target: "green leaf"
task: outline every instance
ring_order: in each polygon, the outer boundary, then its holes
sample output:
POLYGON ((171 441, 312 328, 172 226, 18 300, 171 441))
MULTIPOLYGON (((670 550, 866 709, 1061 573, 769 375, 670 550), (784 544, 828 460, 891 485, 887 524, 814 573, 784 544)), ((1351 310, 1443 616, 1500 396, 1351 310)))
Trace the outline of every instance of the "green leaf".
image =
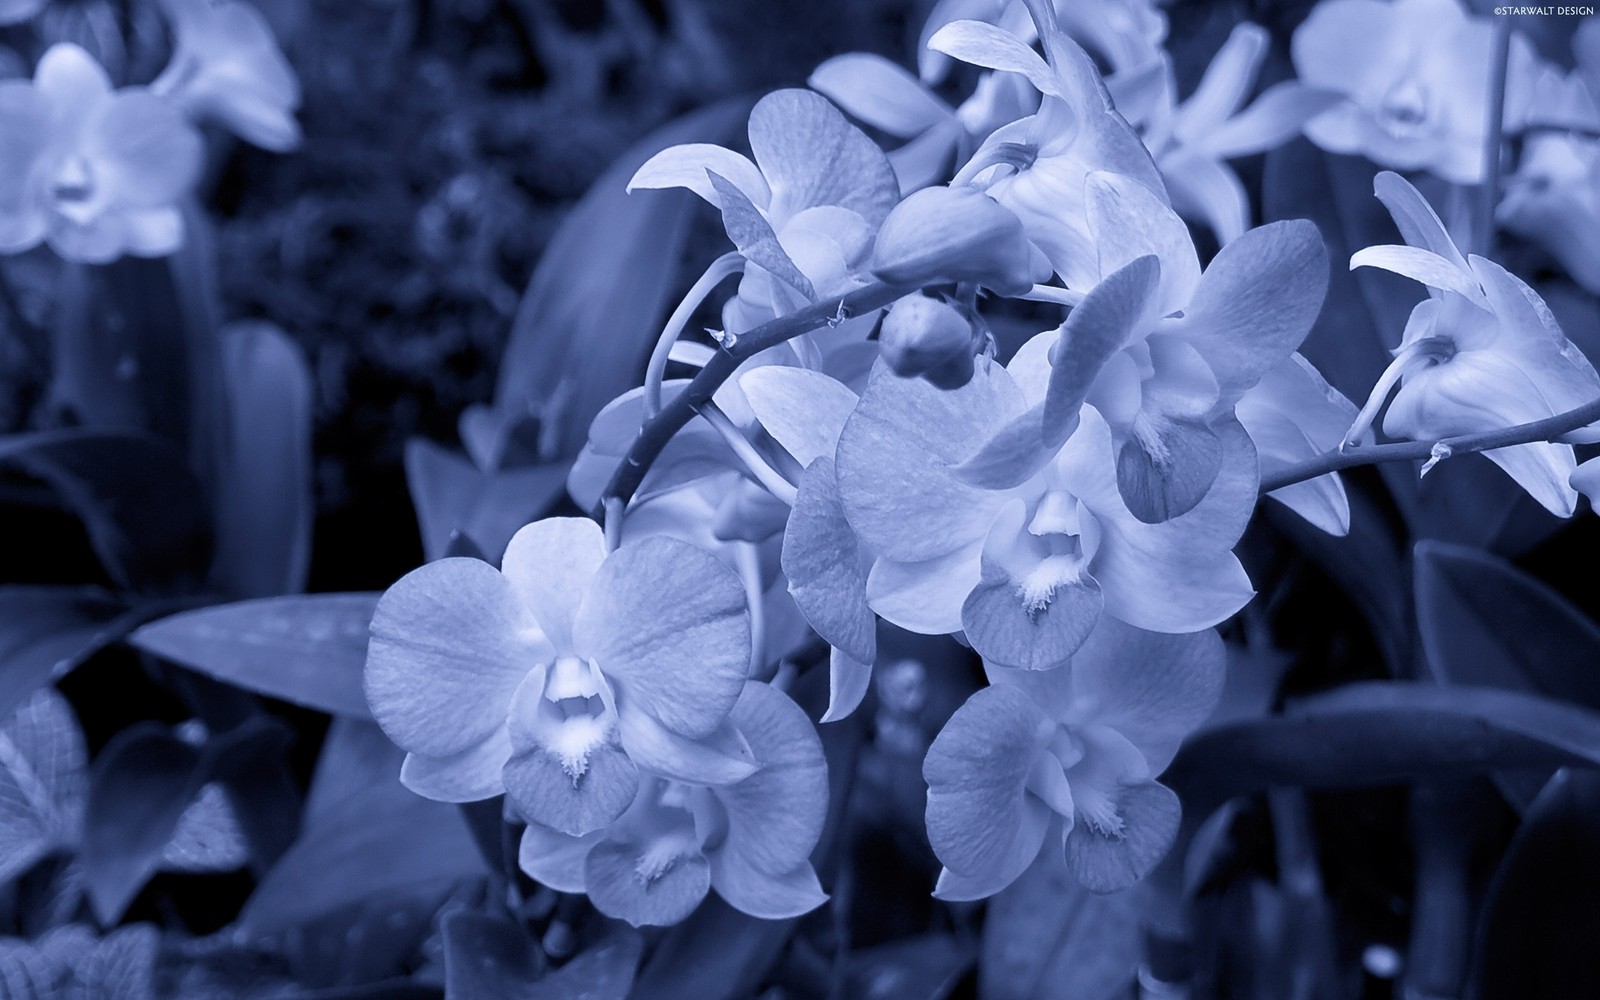
POLYGON ((298 840, 263 877, 241 913, 239 925, 248 935, 263 936, 280 933, 378 893, 399 890, 425 895, 435 893, 440 886, 485 876, 486 868, 456 807, 423 799, 398 784, 402 755, 372 723, 336 719, 339 732, 325 743, 298 840))
POLYGON ((224 330, 221 344, 227 420, 218 461, 216 580, 227 593, 240 597, 265 597, 303 590, 309 566, 314 503, 312 493, 312 423, 313 389, 310 371, 297 346, 281 331, 267 323, 247 323, 224 330))
POLYGON ((41 688, 0 725, 0 884, 8 881, 32 867, 34 863, 54 849, 75 845, 81 832, 86 791, 87 752, 78 721, 67 701, 50 688, 41 688))
POLYGON ((245 866, 251 855, 237 815, 223 786, 213 782, 202 787, 197 797, 183 812, 171 839, 163 850, 159 867, 165 871, 193 873, 234 871, 245 866))
POLYGON ((1442 687, 1425 683, 1369 682, 1349 685, 1298 703, 1289 715, 1220 726, 1198 734, 1186 744, 1161 780, 1179 792, 1189 828, 1226 800, 1280 785, 1314 788, 1355 788, 1476 774, 1503 768, 1558 766, 1577 762, 1600 766, 1600 714, 1539 696, 1479 687, 1442 687))
POLYGON ((728 143, 739 139, 751 102, 740 97, 709 106, 659 128, 622 155, 571 210, 543 254, 518 311, 501 364, 494 405, 503 440, 530 415, 540 419, 541 459, 576 456, 586 442, 590 422, 608 402, 635 385, 668 310, 668 299, 678 284, 678 260, 688 238, 697 200, 679 192, 627 195, 626 183, 650 156, 670 146, 690 142, 728 143))
POLYGON ((639 935, 624 931, 588 949, 570 961, 560 969, 545 976, 536 984, 538 1000, 621 1000, 638 994, 630 994, 642 948, 642 940, 639 935))
POLYGON ((426 558, 431 561, 446 556, 453 539, 464 536, 496 564, 515 531, 543 514, 564 494, 569 463, 559 462, 523 467, 483 471, 458 454, 422 438, 412 438, 406 445, 404 461, 408 486, 416 510, 426 558))
POLYGON ((235 603, 173 615, 140 628, 129 640, 138 648, 236 686, 335 715, 370 718, 362 685, 369 625, 378 594, 354 593, 271 598, 235 603))
POLYGON ((1492 881, 1481 920, 1471 995, 1477 1000, 1520 1000, 1527 997, 1573 997, 1587 994, 1600 979, 1600 952, 1594 945, 1600 938, 1600 858, 1594 847, 1600 840, 1600 773, 1564 769, 1553 778, 1534 801, 1492 881))
POLYGON ((678 1000, 687 996, 700 1000, 732 1000, 750 995, 765 976, 793 932, 797 919, 764 921, 742 913, 713 895, 682 923, 669 930, 641 972, 632 1000, 678 1000))
POLYGON ((136 433, 75 429, 0 437, 0 462, 14 465, 49 484, 68 507, 83 521, 90 541, 110 577, 120 585, 134 589, 198 582, 210 557, 210 516, 201 499, 203 493, 177 449, 157 439, 136 433))
POLYGON ((444 948, 445 994, 447 1000, 518 1000, 538 996, 535 983, 544 967, 544 953, 520 923, 502 917, 467 909, 447 913, 441 921, 444 948))
POLYGON ((976 959, 976 949, 970 940, 961 940, 948 933, 933 933, 903 939, 857 952, 850 957, 846 980, 854 987, 850 995, 869 997, 893 997, 899 1000, 942 1000, 951 995, 976 959))
POLYGON ((61 677, 144 619, 148 614, 130 613, 125 605, 96 588, 39 587, 0 587, 0 716, 8 715, 41 686, 61 677))

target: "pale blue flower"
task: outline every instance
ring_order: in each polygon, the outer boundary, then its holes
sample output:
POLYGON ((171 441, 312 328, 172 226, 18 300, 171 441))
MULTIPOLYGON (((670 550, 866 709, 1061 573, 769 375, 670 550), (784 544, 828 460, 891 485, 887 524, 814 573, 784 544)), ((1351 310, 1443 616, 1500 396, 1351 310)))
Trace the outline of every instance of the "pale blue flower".
MULTIPOLYGON (((1561 330, 1545 303, 1528 285, 1496 263, 1476 255, 1462 255, 1434 211, 1417 190, 1397 174, 1384 171, 1375 180, 1375 192, 1389 210, 1407 245, 1369 247, 1352 255, 1350 267, 1373 266, 1398 273, 1428 286, 1430 296, 1413 309, 1394 360, 1381 377, 1351 430, 1352 437, 1369 427, 1390 393, 1394 393, 1382 426, 1391 437, 1431 440, 1492 430, 1552 416, 1600 397, 1600 374, 1561 330)), ((1564 436, 1561 442, 1534 442, 1485 452, 1550 512, 1569 517, 1577 497, 1568 480, 1576 465, 1571 442, 1600 442, 1600 425, 1592 425, 1564 436)))
MULTIPOLYGON (((1292 465, 1338 449, 1358 411, 1355 405, 1329 383, 1306 359, 1297 353, 1264 374, 1259 382, 1239 399, 1234 412, 1255 443, 1264 479, 1292 465)), ((1350 532, 1350 506, 1340 475, 1331 473, 1284 487, 1268 494, 1326 533, 1341 536, 1350 532)))
POLYGON ((747 737, 756 767, 753 774, 731 783, 700 785, 646 774, 626 811, 604 827, 578 837, 531 823, 520 841, 519 864, 531 877, 561 892, 586 893, 601 912, 637 926, 674 924, 687 916, 712 889, 734 908, 761 919, 784 919, 810 911, 826 900, 808 859, 821 833, 828 806, 827 767, 817 735, 803 712, 779 690, 753 681, 746 686, 730 716, 732 724, 747 737))
POLYGON ((14 24, 29 20, 45 8, 50 0, 0 0, 0 26, 14 24))
POLYGON ((294 115, 301 102, 300 84, 262 14, 245 0, 161 0, 171 23, 175 41, 170 63, 151 85, 152 92, 165 96, 198 121, 215 122, 250 143, 279 153, 293 149, 301 142, 301 132, 294 115))
POLYGON ((444 801, 474 801, 504 792, 524 818, 576 836, 604 828, 635 801, 641 771, 687 781, 726 782, 747 777, 754 769, 747 744, 728 718, 745 684, 751 645, 746 595, 737 577, 710 555, 677 540, 651 536, 607 554, 599 527, 585 518, 551 518, 528 525, 512 537, 501 571, 479 560, 449 557, 413 571, 385 592, 374 615, 365 676, 367 696, 377 722, 408 755, 400 779, 417 794, 444 801))
POLYGON ((1141 879, 1165 854, 1177 832, 1181 809, 1176 795, 1154 779, 1168 766, 1182 740, 1210 715, 1220 695, 1225 667, 1224 647, 1213 631, 1178 635, 1154 635, 1108 619, 1087 640, 1065 668, 1041 673, 990 669, 992 685, 975 693, 951 718, 930 748, 923 769, 929 787, 926 814, 930 841, 944 867, 934 894, 950 900, 977 899, 996 893, 1014 881, 1045 850, 1093 892, 1116 892, 1141 879))

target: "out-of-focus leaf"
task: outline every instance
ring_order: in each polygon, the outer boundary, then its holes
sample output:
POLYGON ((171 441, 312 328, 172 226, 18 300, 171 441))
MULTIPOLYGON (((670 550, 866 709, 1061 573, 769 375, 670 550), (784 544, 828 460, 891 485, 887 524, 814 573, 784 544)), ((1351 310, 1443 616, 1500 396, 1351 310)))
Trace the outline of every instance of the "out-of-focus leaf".
POLYGON ((558 970, 543 977, 536 985, 538 1000, 624 1000, 641 994, 630 994, 642 949, 642 939, 635 933, 622 931, 580 954, 558 970))
MULTIPOLYGON (((1593 668, 1600 659, 1600 628, 1553 590, 1489 554, 1462 546, 1425 540, 1415 550, 1416 599, 1419 626, 1430 670, 1444 683, 1480 685, 1552 696, 1600 711, 1600 674, 1593 668)), ((1525 809, 1549 778, 1549 768, 1535 772, 1497 772, 1495 781, 1514 804, 1525 809)))
POLYGON ((1418 621, 1429 665, 1444 682, 1547 694, 1600 712, 1600 627, 1555 591, 1492 555, 1462 546, 1424 540, 1414 549, 1418 621))
POLYGON ((86 787, 87 754, 80 726, 67 701, 50 688, 39 689, 0 726, 0 884, 24 872, 52 849, 76 843, 82 825, 86 787))
POLYGON ((244 867, 249 858, 249 850, 237 816, 223 786, 214 782, 204 786, 199 795, 184 811, 170 841, 163 850, 160 865, 161 870, 179 872, 219 872, 232 871, 244 867))
POLYGON ((239 687, 332 714, 363 718, 370 717, 362 687, 368 628, 378 594, 353 593, 259 599, 181 613, 141 627, 129 640, 138 648, 239 687))
POLYGON ((97 757, 91 777, 82 853, 91 904, 102 924, 114 923, 161 862, 162 855, 186 809, 204 783, 204 753, 156 724, 146 723, 121 731, 97 757))
POLYGON ((429 895, 441 885, 484 876, 483 861, 456 807, 419 798, 397 782, 402 754, 390 745, 386 753, 376 750, 378 741, 387 742, 374 724, 349 721, 349 739, 369 743, 372 753, 352 753, 347 761, 329 760, 326 750, 310 795, 300 838, 264 877, 240 914, 240 926, 249 935, 262 936, 279 933, 380 892, 402 888, 429 895), (316 787, 327 780, 348 793, 336 798, 316 787))
POLYGON ((1600 714, 1539 696, 1481 687, 1440 687, 1431 683, 1369 682, 1349 685, 1298 703, 1290 715, 1222 726, 1203 731, 1186 744, 1161 780, 1179 793, 1190 827, 1227 799, 1281 785, 1314 788, 1355 788, 1453 776, 1473 775, 1504 768, 1557 766, 1578 762, 1600 766, 1600 714))
POLYGON ((476 911, 463 909, 450 913, 441 921, 444 942, 445 988, 447 1000, 518 1000, 539 996, 536 981, 543 967, 543 953, 521 925, 507 919, 476 911))
POLYGON ((1110 1000, 1124 996, 1138 969, 1142 946, 1139 908, 1131 891, 1105 895, 1090 893, 1069 875, 1061 859, 1045 852, 1018 880, 991 900, 985 925, 979 983, 982 1000, 1049 1000, 1056 997, 1071 997, 1075 1000, 1110 1000))
POLYGON ((302 591, 308 570, 313 516, 311 439, 313 396, 311 376, 298 347, 281 331, 267 323, 247 323, 223 331, 222 362, 227 398, 227 427, 222 433, 222 453, 218 460, 216 581, 226 592, 241 597, 265 597, 302 591))
POLYGON ((0 587, 0 717, 6 716, 41 686, 66 674, 85 659, 135 626, 144 616, 128 612, 127 607, 99 589, 84 588, 28 587, 0 587))
POLYGON ((47 482, 84 523, 90 541, 113 581, 134 589, 197 579, 210 555, 210 517, 201 500, 202 492, 178 451, 160 440, 138 433, 74 429, 0 437, 0 463, 10 463, 47 482))
POLYGON ((430 561, 446 556, 453 537, 463 536, 473 542, 491 561, 496 562, 517 529, 542 514, 562 495, 569 466, 563 462, 485 472, 461 456, 425 439, 415 438, 407 443, 405 454, 407 482, 418 519, 425 556, 430 561))
POLYGON ((738 136, 751 103, 738 98, 706 107, 655 131, 620 157, 573 209, 546 248, 519 309, 501 365, 495 403, 502 441, 520 420, 539 418, 545 459, 575 456, 585 443, 590 422, 604 405, 634 384, 661 326, 675 281, 679 256, 698 200, 684 192, 626 194, 626 183, 648 158, 668 146, 690 142, 729 143, 738 136))
POLYGON ((65 975, 61 966, 32 942, 15 938, 0 938, 0 996, 22 1000, 57 1000, 65 975))
MULTIPOLYGON (((288 727, 268 717, 259 716, 206 743, 207 761, 204 776, 207 783, 218 782, 226 789, 228 799, 250 852, 257 873, 279 858, 294 841, 299 831, 301 807, 299 792, 285 761, 292 734, 288 727)), ((195 792, 194 803, 199 801, 205 786, 195 792)))
POLYGON ((284 949, 292 977, 306 986, 321 987, 388 980, 414 965, 422 942, 437 932, 437 919, 442 908, 446 908, 454 887, 435 885, 420 893, 409 886, 382 890, 324 913, 295 929, 270 947, 284 949))
POLYGON ((1348 536, 1339 539, 1320 531, 1284 507, 1272 503, 1261 508, 1273 523, 1281 529, 1344 590, 1366 619, 1375 642, 1392 674, 1403 676, 1411 662, 1411 636, 1410 599, 1398 546, 1391 536, 1376 505, 1362 490, 1348 489, 1352 524, 1348 536))
POLYGON ((796 919, 765 921, 743 914, 713 895, 682 923, 670 930, 640 973, 637 987, 629 1000, 677 1000, 688 996, 699 1000, 728 1000, 749 996, 772 965, 795 927, 796 919))
POLYGON ((67 997, 100 1000, 155 1000, 155 967, 161 934, 153 924, 135 924, 115 929, 91 948, 73 967, 79 991, 68 991, 67 997))
POLYGON ((936 933, 905 939, 858 952, 851 956, 847 977, 851 997, 867 1000, 942 1000, 948 997, 977 957, 974 944, 948 934, 936 933))
POLYGON ((1600 896, 1600 856, 1594 849, 1600 838, 1600 773, 1576 769, 1559 771, 1534 801, 1492 881, 1479 928, 1479 943, 1473 951, 1477 961, 1468 995, 1477 1000, 1518 1000, 1529 997, 1575 997, 1587 994, 1600 979, 1600 951, 1593 946, 1600 937, 1600 911, 1594 904, 1600 896))

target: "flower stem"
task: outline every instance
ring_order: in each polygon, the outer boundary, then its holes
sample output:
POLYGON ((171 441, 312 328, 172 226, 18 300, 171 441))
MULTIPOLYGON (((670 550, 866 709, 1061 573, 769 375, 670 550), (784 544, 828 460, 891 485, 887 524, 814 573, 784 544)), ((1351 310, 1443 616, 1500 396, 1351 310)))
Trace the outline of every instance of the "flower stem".
POLYGON ((1394 461, 1424 461, 1472 452, 1483 452, 1516 445, 1550 440, 1600 420, 1600 399, 1595 399, 1576 408, 1538 420, 1491 431, 1427 441, 1401 442, 1331 451, 1288 467, 1262 479, 1259 492, 1264 494, 1329 473, 1352 467, 1394 461))
POLYGON ((627 505, 655 460, 671 438, 709 402, 718 388, 752 355, 822 326, 876 310, 913 291, 913 287, 874 282, 842 297, 826 299, 774 320, 741 335, 718 350, 691 382, 653 417, 647 420, 608 484, 593 515, 604 521, 608 499, 627 505))
POLYGON ((1509 18, 1497 18, 1494 28, 1494 44, 1484 157, 1484 177, 1479 194, 1478 214, 1473 241, 1476 245, 1476 252, 1485 257, 1492 257, 1494 240, 1495 212, 1499 200, 1504 123, 1511 30, 1509 18))
POLYGON ((730 252, 715 260, 691 288, 669 318, 649 359, 644 386, 644 403, 646 416, 654 416, 661 408, 662 384, 672 348, 690 317, 716 285, 742 269, 744 258, 736 252, 730 252))

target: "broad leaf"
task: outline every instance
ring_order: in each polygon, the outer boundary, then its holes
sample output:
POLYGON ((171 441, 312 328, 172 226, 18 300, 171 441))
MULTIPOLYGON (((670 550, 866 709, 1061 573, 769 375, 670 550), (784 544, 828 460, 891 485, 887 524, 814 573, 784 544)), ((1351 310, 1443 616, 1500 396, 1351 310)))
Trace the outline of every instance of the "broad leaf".
POLYGON ((1055 997, 1107 1000, 1123 995, 1138 969, 1142 946, 1139 908, 1130 892, 1105 895, 1091 893, 1071 878, 1059 857, 1046 850, 1018 880, 990 901, 984 932, 978 987, 983 1000, 1045 1000, 1055 997))
POLYGON ((126 606, 101 590, 89 588, 0 587, 0 716, 8 714, 47 682, 60 678, 101 648, 113 642, 145 616, 128 612, 126 606))
POLYGON ((75 846, 80 834, 86 791, 87 753, 78 721, 67 701, 49 687, 38 690, 0 726, 0 884, 10 881, 54 849, 75 846))
POLYGON ((362 686, 368 628, 378 595, 357 593, 259 599, 181 613, 150 624, 136 631, 129 641, 140 649, 234 685, 331 714, 370 718, 362 686))
POLYGON ((429 561, 451 554, 448 550, 454 538, 465 537, 496 563, 515 531, 546 512, 564 491, 569 465, 565 462, 483 471, 465 458, 425 439, 415 438, 406 444, 405 465, 408 487, 416 511, 425 555, 429 561))

